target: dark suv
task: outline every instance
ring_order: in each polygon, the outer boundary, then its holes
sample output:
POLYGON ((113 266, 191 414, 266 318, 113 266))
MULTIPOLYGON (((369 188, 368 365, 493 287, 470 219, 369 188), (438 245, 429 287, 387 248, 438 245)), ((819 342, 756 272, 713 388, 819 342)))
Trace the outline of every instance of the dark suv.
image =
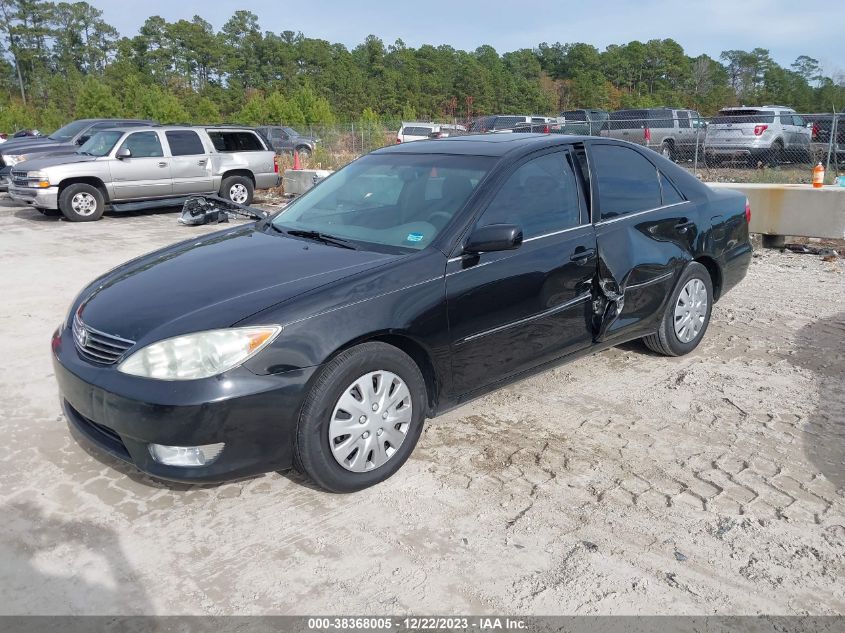
POLYGON ((72 154, 97 132, 116 127, 149 126, 155 124, 155 121, 128 119, 82 119, 70 123, 47 136, 13 138, 0 146, 0 192, 8 189, 11 167, 30 159, 62 154, 72 154))
POLYGON ((316 145, 320 139, 310 136, 302 135, 291 127, 283 126, 262 126, 256 128, 271 144, 274 150, 278 153, 290 153, 297 152, 300 156, 307 157, 312 154, 316 145))

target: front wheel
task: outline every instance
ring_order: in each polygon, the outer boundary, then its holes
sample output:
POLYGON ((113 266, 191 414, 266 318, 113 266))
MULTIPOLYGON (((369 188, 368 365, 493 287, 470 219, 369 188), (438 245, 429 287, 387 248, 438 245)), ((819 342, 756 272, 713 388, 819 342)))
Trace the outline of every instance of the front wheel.
POLYGON ((312 155, 312 149, 307 146, 298 146, 295 151, 299 154, 301 159, 309 159, 312 155))
POLYGON ((89 184, 80 183, 69 185, 62 190, 59 196, 58 206, 63 215, 70 221, 79 222, 95 221, 101 218, 105 209, 105 200, 102 192, 97 188, 89 184))
POLYGON ((706 332, 711 315, 713 299, 713 287, 709 272, 702 264, 691 262, 686 267, 668 303, 657 332, 643 339, 647 347, 657 353, 668 356, 679 356, 689 353, 697 347, 706 332))
POLYGON ((379 341, 358 345, 341 353, 325 366, 315 381, 303 404, 296 436, 296 466, 324 489, 334 492, 354 492, 382 482, 397 472, 412 452, 421 434, 427 407, 425 381, 416 363, 399 349, 379 341))
POLYGON ((220 191, 220 196, 237 204, 248 206, 252 202, 254 191, 254 186, 250 178, 243 176, 231 176, 223 180, 220 191))

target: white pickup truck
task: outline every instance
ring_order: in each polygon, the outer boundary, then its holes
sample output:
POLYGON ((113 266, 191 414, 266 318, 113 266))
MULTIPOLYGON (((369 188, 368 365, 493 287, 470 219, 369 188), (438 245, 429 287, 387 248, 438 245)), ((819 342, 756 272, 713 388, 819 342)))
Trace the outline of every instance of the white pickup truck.
POLYGON ((116 211, 128 211, 182 204, 187 197, 203 194, 216 194, 238 204, 250 205, 254 190, 278 186, 280 179, 275 153, 265 138, 252 129, 232 126, 202 127, 180 126, 153 126, 149 127, 118 127, 97 132, 74 153, 26 161, 12 169, 9 193, 13 199, 29 204, 44 212, 59 210, 70 221, 97 221, 107 208, 116 211))

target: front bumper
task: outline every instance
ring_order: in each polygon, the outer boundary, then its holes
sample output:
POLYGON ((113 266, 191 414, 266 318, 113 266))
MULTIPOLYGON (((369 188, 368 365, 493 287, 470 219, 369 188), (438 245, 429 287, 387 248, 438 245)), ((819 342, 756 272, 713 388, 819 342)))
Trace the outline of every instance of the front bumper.
POLYGON ((242 367, 208 379, 179 382, 151 380, 121 374, 114 366, 96 366, 79 357, 68 329, 56 332, 53 339, 53 362, 63 408, 69 425, 78 439, 99 450, 132 464, 143 472, 158 478, 190 482, 219 482, 291 467, 293 462, 293 445, 299 412, 308 381, 317 368, 297 369, 274 375, 259 376, 242 367), (149 443, 173 446, 195 446, 225 442, 225 447, 219 457, 208 465, 196 467, 166 466, 155 461, 149 451, 149 443))
POLYGON ((52 187, 40 189, 36 188, 20 187, 11 184, 8 188, 8 192, 11 198, 16 201, 25 203, 41 209, 58 209, 58 187, 52 187))

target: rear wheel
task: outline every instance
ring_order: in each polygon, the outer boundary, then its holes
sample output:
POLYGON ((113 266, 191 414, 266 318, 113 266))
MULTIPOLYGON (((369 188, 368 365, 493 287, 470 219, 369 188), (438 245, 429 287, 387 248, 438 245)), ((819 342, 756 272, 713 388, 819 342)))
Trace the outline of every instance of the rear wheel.
POLYGON ((643 339, 647 347, 657 353, 668 356, 680 356, 688 353, 697 347, 708 327, 712 309, 713 297, 712 281, 708 270, 702 265, 696 262, 691 262, 684 271, 668 303, 657 332, 643 339))
POLYGON ((96 221, 102 217, 105 209, 105 201, 102 192, 94 186, 83 183, 77 183, 65 187, 59 195, 59 207, 62 213, 68 220, 76 222, 96 221))
POLYGON ((416 363, 399 349, 380 341, 358 345, 343 352, 325 366, 317 378, 302 407, 296 438, 296 466, 323 488, 335 492, 353 492, 376 484, 387 479, 401 467, 414 449, 422 430, 427 406, 425 382, 416 363))
POLYGON ((661 145, 660 153, 664 157, 671 161, 675 161, 676 157, 675 153, 674 146, 671 142, 665 141, 661 145))
POLYGON ((771 167, 778 166, 784 162, 784 147, 782 141, 776 140, 768 151, 765 156, 765 164, 771 167))
POLYGON ((250 178, 243 176, 231 176, 223 180, 220 191, 220 196, 237 204, 244 205, 248 205, 252 202, 254 191, 254 186, 250 178))

